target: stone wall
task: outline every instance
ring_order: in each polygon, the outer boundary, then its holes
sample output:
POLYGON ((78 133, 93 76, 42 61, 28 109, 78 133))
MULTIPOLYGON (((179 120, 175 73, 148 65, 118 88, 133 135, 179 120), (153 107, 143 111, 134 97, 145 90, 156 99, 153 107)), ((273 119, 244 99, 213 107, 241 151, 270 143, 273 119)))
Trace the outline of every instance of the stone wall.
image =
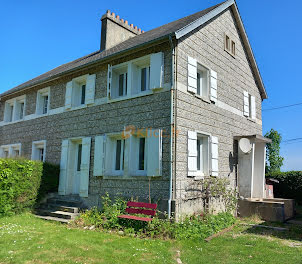
POLYGON ((198 131, 210 134, 217 137, 219 141, 219 177, 225 177, 229 179, 233 187, 236 186, 237 152, 237 146, 232 137, 239 135, 262 134, 261 115, 261 97, 256 83, 238 30, 231 10, 227 10, 205 25, 201 27, 179 40, 177 51, 177 102, 176 123, 179 134, 176 140, 177 161, 176 166, 176 212, 183 213, 190 213, 197 210, 202 210, 203 202, 198 196, 200 188, 200 183, 192 178, 188 178, 187 167, 187 131, 198 131), (200 63, 217 72, 218 78, 218 101, 230 106, 235 111, 229 111, 217 104, 207 102, 187 92, 187 59, 188 55, 194 58, 200 63), (255 121, 234 113, 235 112, 243 113, 243 91, 247 91, 252 95, 256 97, 257 120, 255 121), (236 57, 234 58, 224 50, 224 34, 226 33, 236 41, 236 57))

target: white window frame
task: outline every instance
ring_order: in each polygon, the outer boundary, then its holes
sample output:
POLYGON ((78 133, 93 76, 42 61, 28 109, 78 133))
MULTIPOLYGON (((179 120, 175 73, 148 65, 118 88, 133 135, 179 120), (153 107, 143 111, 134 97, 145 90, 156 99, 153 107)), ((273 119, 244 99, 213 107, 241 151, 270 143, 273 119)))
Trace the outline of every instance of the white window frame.
POLYGON ((203 99, 210 100, 210 69, 204 65, 198 62, 197 63, 197 84, 196 95, 197 95, 203 98, 203 99), (204 72, 205 72, 206 76, 204 83, 203 81, 202 88, 200 84, 201 78, 198 78, 198 73, 199 75, 201 71, 204 72), (205 84, 206 87, 206 93, 207 94, 203 95, 202 90, 205 84))
MULTIPOLYGON (((199 177, 203 177, 208 176, 210 175, 211 167, 210 159, 211 155, 211 135, 207 133, 198 131, 196 131, 197 133, 197 138, 196 143, 198 142, 199 138, 207 138, 207 162, 207 170, 205 171, 198 170, 198 166, 197 169, 196 176, 199 177)), ((197 161, 198 159, 198 152, 197 154, 197 161)), ((201 161, 202 160, 198 161, 201 162, 201 161)), ((196 147, 197 149, 197 146, 196 147)), ((200 157, 201 159, 201 156, 200 157)))
POLYGON ((32 152, 31 159, 34 160, 39 160, 41 159, 37 156, 39 155, 38 151, 41 149, 43 149, 43 160, 41 161, 45 162, 46 152, 46 140, 39 140, 41 141, 36 141, 32 142, 32 152))
POLYGON ((147 135, 139 135, 135 134, 130 137, 130 172, 131 176, 147 176, 147 157, 148 153, 147 148, 147 143, 148 139, 147 135), (139 170, 139 158, 140 138, 144 138, 145 139, 144 152, 144 170, 139 170))
POLYGON ((122 100, 130 98, 137 96, 141 96, 146 95, 152 93, 151 84, 151 76, 150 78, 151 70, 151 54, 132 60, 122 63, 117 65, 111 66, 111 75, 110 92, 108 97, 108 101, 111 102, 122 100), (122 95, 123 96, 118 96, 119 87, 118 84, 118 74, 125 73, 127 72, 127 92, 122 95), (147 86, 145 91, 141 91, 141 71, 143 68, 147 68, 147 86))
POLYGON ((106 135, 105 154, 105 176, 124 176, 125 174, 126 161, 127 149, 128 145, 126 141, 130 140, 129 139, 125 139, 122 137, 122 133, 111 133, 106 135), (122 146, 121 151, 120 164, 121 168, 120 170, 116 170, 116 156, 117 140, 121 140, 122 146), (124 162, 123 166, 121 162, 124 162), (124 161, 123 160, 123 154, 124 156, 124 161))
POLYGON ((89 75, 84 75, 73 79, 72 82, 72 99, 71 104, 72 108, 85 107, 86 105, 85 98, 84 99, 84 103, 82 103, 82 86, 85 85, 85 97, 87 96, 87 76, 89 75))
POLYGON ((37 91, 36 108, 36 115, 48 115, 50 111, 50 87, 49 87, 42 89, 38 91, 37 91), (44 113, 44 101, 46 96, 48 96, 47 111, 48 112, 44 113))
POLYGON ((13 153, 17 150, 19 153, 18 157, 22 156, 21 155, 21 143, 16 143, 18 144, 14 144, 4 145, 0 146, 0 157, 4 158, 4 152, 7 151, 8 151, 8 157, 6 158, 13 158, 17 156, 13 153))
POLYGON ((4 118, 4 122, 8 123, 13 122, 21 121, 25 119, 26 107, 26 95, 24 95, 5 101, 4 118), (23 104, 23 106, 22 117, 20 112, 21 108, 21 104, 23 104))
POLYGON ((9 123, 9 122, 13 122, 14 106, 14 100, 9 100, 5 102, 4 117, 4 122, 9 123))

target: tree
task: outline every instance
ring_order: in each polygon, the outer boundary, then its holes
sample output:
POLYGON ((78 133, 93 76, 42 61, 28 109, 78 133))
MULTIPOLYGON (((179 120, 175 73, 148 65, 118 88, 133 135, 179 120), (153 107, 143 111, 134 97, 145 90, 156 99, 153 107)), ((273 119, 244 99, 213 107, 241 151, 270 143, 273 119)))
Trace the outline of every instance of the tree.
POLYGON ((280 169, 283 164, 283 162, 284 158, 280 156, 280 144, 282 140, 282 136, 276 130, 272 129, 264 135, 272 140, 272 143, 267 144, 266 163, 266 173, 276 172, 280 172, 280 169))

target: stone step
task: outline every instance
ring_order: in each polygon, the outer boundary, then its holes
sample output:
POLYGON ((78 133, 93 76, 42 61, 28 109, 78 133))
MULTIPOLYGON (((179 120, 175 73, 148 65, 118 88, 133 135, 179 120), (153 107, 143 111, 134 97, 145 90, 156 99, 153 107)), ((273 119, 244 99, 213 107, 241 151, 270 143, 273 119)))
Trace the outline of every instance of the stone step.
POLYGON ((59 222, 64 223, 69 223, 70 221, 71 220, 60 218, 49 216, 47 216, 35 215, 35 217, 46 220, 59 222))
POLYGON ((51 211, 47 213, 49 214, 47 215, 54 217, 66 219, 72 220, 76 218, 79 214, 72 213, 68 212, 60 211, 51 211))
POLYGON ((81 202, 76 200, 65 200, 54 198, 49 198, 48 200, 47 198, 47 203, 51 205, 63 206, 68 207, 79 207, 77 208, 81 207, 81 202))
POLYGON ((40 209, 50 210, 48 209, 50 209, 54 211, 61 211, 73 213, 79 213, 80 209, 77 207, 73 207, 60 205, 52 204, 43 204, 45 205, 40 205, 40 209))

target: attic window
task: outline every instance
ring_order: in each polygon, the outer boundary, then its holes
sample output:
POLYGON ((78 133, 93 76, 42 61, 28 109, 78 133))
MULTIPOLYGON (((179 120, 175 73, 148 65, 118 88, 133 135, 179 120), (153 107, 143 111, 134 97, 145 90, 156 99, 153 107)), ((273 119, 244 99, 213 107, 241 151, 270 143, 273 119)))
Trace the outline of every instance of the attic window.
POLYGON ((230 38, 226 33, 225 35, 225 40, 224 47, 226 52, 227 52, 234 57, 235 57, 236 49, 236 44, 234 40, 230 38))

